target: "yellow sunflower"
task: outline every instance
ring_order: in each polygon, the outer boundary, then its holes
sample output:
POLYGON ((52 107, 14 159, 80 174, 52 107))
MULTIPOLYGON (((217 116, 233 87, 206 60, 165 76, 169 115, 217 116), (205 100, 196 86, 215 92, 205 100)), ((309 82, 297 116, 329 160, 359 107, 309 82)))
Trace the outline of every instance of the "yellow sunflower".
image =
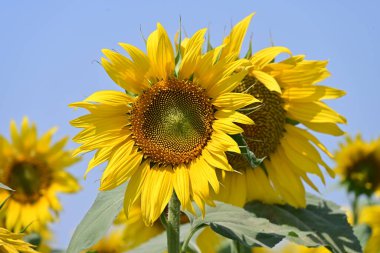
POLYGON ((353 192, 357 195, 363 194, 370 196, 374 193, 380 193, 380 139, 375 140, 368 142, 363 141, 361 135, 357 135, 355 139, 347 136, 346 143, 340 144, 340 149, 336 154, 336 172, 341 178, 341 182, 347 186, 349 192, 353 192))
MULTIPOLYGON (((0 181, 15 190, 10 196, 5 205, 0 211, 0 218, 8 230, 20 231, 28 226, 28 231, 42 232, 40 230, 46 230, 46 224, 54 220, 55 217, 62 208, 56 194, 60 192, 69 193, 74 193, 80 189, 78 182, 72 175, 65 171, 65 168, 78 161, 78 158, 73 158, 71 152, 63 150, 68 138, 64 138, 51 146, 51 138, 57 128, 51 129, 40 138, 38 138, 35 124, 29 124, 28 119, 25 117, 22 122, 20 132, 17 128, 16 124, 13 120, 10 125, 11 138, 12 142, 8 142, 4 137, 0 135, 0 181)), ((9 196, 9 192, 0 189, 0 201, 5 200, 9 196)))
POLYGON ((142 217, 141 208, 135 205, 130 209, 128 220, 125 216, 124 212, 120 214, 115 222, 116 224, 120 224, 125 226, 123 233, 123 238, 125 245, 125 249, 128 250, 132 249, 146 242, 152 238, 164 232, 165 230, 160 220, 155 221, 152 226, 148 227, 146 226, 141 217, 142 217))
POLYGON ((366 224, 371 227, 372 231, 371 230, 371 235, 364 248, 364 253, 370 253, 379 252, 380 250, 380 206, 365 206, 360 212, 359 219, 359 223, 362 223, 366 224))
POLYGON ((88 167, 87 172, 101 163, 109 161, 100 181, 100 190, 110 190, 130 179, 125 195, 124 207, 127 213, 135 201, 140 203, 144 222, 151 225, 162 213, 174 191, 180 200, 182 207, 192 211, 192 200, 204 211, 204 203, 213 204, 208 184, 218 193, 219 183, 214 169, 233 171, 226 157, 226 151, 240 153, 239 147, 229 135, 242 133, 243 129, 234 123, 252 124, 252 120, 236 110, 258 101, 252 95, 232 92, 248 72, 244 69, 236 73, 236 69, 247 63, 247 60, 234 60, 234 55, 227 55, 219 61, 221 46, 202 55, 202 50, 206 29, 199 30, 188 40, 185 47, 180 47, 181 55, 176 54, 165 30, 160 23, 157 28, 147 39, 147 54, 130 44, 120 43, 130 56, 129 58, 110 50, 102 50, 108 59, 102 58, 101 62, 110 77, 127 92, 115 91, 98 91, 81 102, 71 104, 72 107, 86 108, 90 113, 71 121, 72 126, 84 129, 73 139, 81 144, 76 153, 80 153, 97 150, 88 167))
POLYGON ((92 252, 101 253, 121 253, 126 252, 127 248, 125 242, 123 238, 123 231, 124 230, 115 228, 108 235, 103 238, 92 247, 89 249, 82 252, 83 253, 89 252, 94 253, 92 252))
MULTIPOLYGON (((331 177, 335 174, 322 159, 318 151, 318 148, 332 158, 331 154, 306 128, 319 132, 334 135, 339 135, 343 133, 336 124, 346 122, 345 118, 337 113, 320 100, 335 99, 345 95, 344 91, 317 84, 330 75, 326 67, 328 61, 306 60, 304 55, 292 56, 280 62, 274 62, 275 58, 282 53, 291 54, 290 50, 284 47, 269 47, 258 52, 249 59, 251 66, 248 74, 233 91, 253 95, 262 103, 255 103, 239 111, 244 112, 254 121, 255 125, 241 125, 244 130, 243 135, 250 149, 257 158, 265 158, 260 167, 264 169, 270 182, 264 179, 263 184, 269 193, 269 197, 265 196, 261 197, 263 201, 272 202, 278 202, 278 194, 286 202, 296 207, 305 207, 305 191, 302 180, 317 190, 316 186, 309 179, 308 174, 318 175, 324 183, 324 176, 319 165, 325 168, 331 177)), ((223 185, 230 185, 221 190, 221 194, 225 196, 229 193, 222 193, 231 189, 240 189, 239 195, 231 193, 229 198, 223 197, 225 201, 232 203, 243 202, 244 195, 250 200, 250 192, 260 191, 261 185, 258 180, 254 181, 254 173, 261 174, 263 172, 253 171, 249 163, 242 163, 241 158, 231 154, 230 162, 234 169, 242 172, 243 177, 229 173, 225 176, 220 177, 223 185)), ((246 31, 249 23, 245 19, 235 26, 231 33, 224 41, 224 45, 227 49, 232 47, 239 51, 244 36, 237 36, 238 31, 246 31)))
POLYGON ((22 240, 22 239, 24 235, 23 234, 19 234, 13 233, 4 228, 0 228, 0 253, 38 253, 37 251, 33 249, 34 246, 22 240))
POLYGON ((301 245, 299 245, 292 243, 288 243, 282 246, 278 246, 274 249, 258 247, 252 249, 251 253, 330 253, 331 251, 324 247, 309 248, 301 245))

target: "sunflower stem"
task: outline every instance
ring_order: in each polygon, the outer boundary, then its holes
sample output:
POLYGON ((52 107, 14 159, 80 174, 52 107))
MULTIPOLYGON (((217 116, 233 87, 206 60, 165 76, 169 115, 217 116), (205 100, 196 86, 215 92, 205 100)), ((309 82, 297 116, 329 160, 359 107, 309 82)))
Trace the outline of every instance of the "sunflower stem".
POLYGON ((180 202, 175 192, 173 192, 173 194, 169 202, 168 210, 167 231, 167 235, 168 253, 179 253, 180 251, 180 239, 179 235, 180 223, 180 202))
POLYGON ((356 225, 358 222, 358 211, 359 213, 358 207, 359 197, 356 193, 354 196, 354 198, 351 204, 352 208, 353 218, 353 225, 356 225))

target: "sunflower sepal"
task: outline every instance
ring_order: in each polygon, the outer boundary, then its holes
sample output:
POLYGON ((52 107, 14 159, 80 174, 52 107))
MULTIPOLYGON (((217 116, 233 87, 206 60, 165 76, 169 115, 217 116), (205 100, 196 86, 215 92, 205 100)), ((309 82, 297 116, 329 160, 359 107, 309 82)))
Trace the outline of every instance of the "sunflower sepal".
POLYGON ((10 191, 15 191, 15 190, 6 185, 2 183, 0 183, 0 188, 10 191))
POLYGON ((253 152, 249 149, 249 147, 242 134, 236 134, 231 136, 236 142, 238 145, 241 152, 241 153, 248 162, 252 168, 255 168, 260 166, 266 158, 266 157, 261 158, 257 158, 253 152))

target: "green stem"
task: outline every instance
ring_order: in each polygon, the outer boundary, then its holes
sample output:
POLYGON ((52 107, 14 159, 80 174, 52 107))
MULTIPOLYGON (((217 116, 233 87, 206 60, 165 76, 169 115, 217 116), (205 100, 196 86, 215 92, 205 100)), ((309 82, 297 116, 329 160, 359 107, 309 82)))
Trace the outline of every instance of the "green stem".
POLYGON ((167 235, 168 253, 179 253, 180 251, 180 240, 179 236, 180 218, 180 202, 175 192, 173 192, 173 194, 169 202, 168 210, 167 231, 167 235))
POLYGON ((358 222, 358 204, 359 198, 357 194, 356 195, 355 193, 354 198, 351 204, 352 205, 353 219, 353 225, 356 225, 358 222))

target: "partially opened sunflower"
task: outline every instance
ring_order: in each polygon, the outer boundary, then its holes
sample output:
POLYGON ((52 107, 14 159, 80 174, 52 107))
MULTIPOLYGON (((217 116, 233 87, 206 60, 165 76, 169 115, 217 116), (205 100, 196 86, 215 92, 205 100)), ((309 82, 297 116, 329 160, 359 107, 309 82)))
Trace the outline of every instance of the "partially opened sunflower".
MULTIPOLYGON (((328 61, 306 60, 304 55, 292 56, 290 50, 284 47, 270 47, 262 50, 249 57, 251 66, 248 74, 233 91, 254 95, 261 103, 255 103, 239 111, 244 112, 254 121, 255 125, 241 125, 244 130, 243 135, 250 149, 257 158, 265 159, 260 166, 263 171, 255 171, 248 162, 242 161, 241 156, 233 154, 228 158, 234 169, 240 171, 242 175, 235 173, 221 173, 221 184, 229 186, 221 189, 218 199, 239 205, 253 199, 271 203, 277 203, 283 201, 297 207, 305 207, 305 190, 302 181, 304 181, 317 190, 317 188, 308 177, 309 174, 318 175, 324 183, 324 176, 319 166, 326 168, 330 176, 335 176, 333 172, 320 156, 318 149, 332 158, 332 154, 310 133, 308 129, 332 135, 339 135, 343 134, 337 124, 346 122, 345 118, 326 105, 322 100, 339 98, 344 95, 344 91, 318 84, 330 75, 326 67, 328 61), (275 62, 276 57, 281 54, 291 55, 283 61, 275 62)), ((225 39, 223 52, 220 56, 233 54, 239 58, 241 45, 250 20, 249 16, 236 25, 225 39)))
POLYGON ((258 101, 252 95, 233 92, 247 73, 246 69, 236 70, 247 64, 247 60, 235 60, 235 55, 227 55, 219 60, 221 46, 202 55, 202 50, 206 29, 201 29, 193 35, 181 49, 181 55, 177 58, 166 31, 161 24, 157 24, 157 29, 147 38, 147 53, 129 44, 120 43, 121 47, 126 50, 130 57, 126 57, 117 52, 105 49, 103 52, 107 58, 102 58, 101 63, 109 75, 124 91, 109 90, 96 92, 81 102, 71 104, 71 106, 87 109, 90 113, 71 121, 72 126, 84 129, 73 139, 81 144, 76 153, 81 153, 96 150, 94 157, 90 162, 87 171, 104 162, 109 161, 100 181, 100 190, 110 190, 130 180, 125 194, 124 205, 126 213, 135 202, 140 202, 143 218, 146 224, 152 224, 163 211, 174 191, 185 209, 192 210, 192 199, 204 212, 204 203, 212 204, 209 184, 216 193, 219 189, 219 182, 215 172, 216 169, 232 171, 226 156, 226 151, 240 153, 239 147, 229 135, 243 133, 243 128, 234 123, 251 124, 252 120, 236 110, 258 101))
POLYGON ((51 142, 52 137, 57 129, 54 128, 48 131, 42 136, 38 138, 35 124, 30 124, 26 116, 22 122, 20 132, 17 128, 16 124, 13 120, 10 125, 11 143, 0 135, 0 181, 11 188, 15 190, 11 195, 7 190, 0 189, 0 200, 1 202, 10 197, 0 211, 0 218, 1 222, 7 229, 18 232, 26 228, 30 231, 41 232, 46 232, 46 225, 55 219, 62 207, 57 197, 57 193, 73 193, 78 191, 80 187, 76 179, 64 169, 78 161, 78 158, 72 158, 72 152, 63 150, 68 138, 64 138, 53 144, 51 142))

